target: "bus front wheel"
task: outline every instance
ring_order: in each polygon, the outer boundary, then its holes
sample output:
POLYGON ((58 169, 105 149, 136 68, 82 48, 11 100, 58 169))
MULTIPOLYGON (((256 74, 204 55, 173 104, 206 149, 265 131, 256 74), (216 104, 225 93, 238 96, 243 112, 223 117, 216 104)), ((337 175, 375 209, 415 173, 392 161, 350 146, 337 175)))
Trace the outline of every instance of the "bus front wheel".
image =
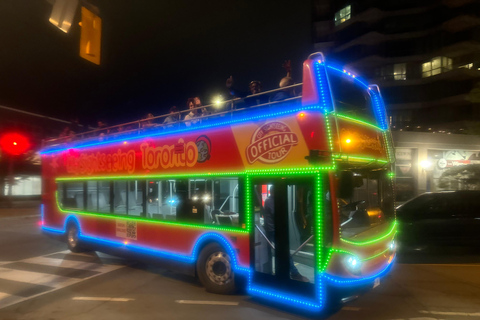
POLYGON ((216 243, 211 243, 204 247, 200 254, 197 261, 197 273, 201 283, 203 284, 207 291, 220 294, 231 294, 236 291, 235 278, 230 256, 223 247, 216 243))
POLYGON ((75 252, 82 252, 83 250, 80 245, 79 242, 79 230, 78 226, 74 223, 72 223, 68 225, 66 237, 68 247, 70 251, 75 252))

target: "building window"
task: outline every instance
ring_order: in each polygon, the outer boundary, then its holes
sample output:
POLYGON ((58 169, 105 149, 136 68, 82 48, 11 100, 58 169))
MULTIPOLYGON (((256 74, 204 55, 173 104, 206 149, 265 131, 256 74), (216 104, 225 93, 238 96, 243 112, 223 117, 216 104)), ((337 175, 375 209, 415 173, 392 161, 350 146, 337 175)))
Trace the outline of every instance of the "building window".
POLYGON ((351 6, 349 5, 336 12, 335 15, 335 26, 337 26, 349 19, 351 18, 351 6))
POLYGON ((469 63, 469 64, 462 65, 457 68, 461 68, 472 69, 473 67, 473 63, 469 63))
POLYGON ((382 79, 385 80, 406 80, 406 63, 401 63, 397 64, 391 65, 381 67, 381 68, 377 69, 377 76, 382 79))
POLYGON ((452 68, 452 59, 445 57, 436 57, 432 59, 432 60, 422 64, 422 76, 423 78, 433 76, 439 74, 443 72, 450 71, 452 68))

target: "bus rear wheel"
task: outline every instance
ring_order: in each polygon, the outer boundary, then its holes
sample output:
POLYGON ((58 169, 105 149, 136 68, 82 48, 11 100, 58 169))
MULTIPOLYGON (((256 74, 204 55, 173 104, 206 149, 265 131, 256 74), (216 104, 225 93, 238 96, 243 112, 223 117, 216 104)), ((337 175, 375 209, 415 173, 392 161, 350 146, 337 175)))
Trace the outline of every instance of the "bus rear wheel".
POLYGON ((235 277, 230 256, 223 247, 216 243, 210 243, 201 252, 197 261, 197 273, 201 283, 202 283, 208 292, 223 294, 231 294, 236 292, 235 277))
POLYGON ((76 253, 78 252, 82 252, 83 250, 81 246, 80 247, 79 234, 79 230, 78 226, 74 223, 68 224, 66 236, 67 243, 69 250, 76 253))

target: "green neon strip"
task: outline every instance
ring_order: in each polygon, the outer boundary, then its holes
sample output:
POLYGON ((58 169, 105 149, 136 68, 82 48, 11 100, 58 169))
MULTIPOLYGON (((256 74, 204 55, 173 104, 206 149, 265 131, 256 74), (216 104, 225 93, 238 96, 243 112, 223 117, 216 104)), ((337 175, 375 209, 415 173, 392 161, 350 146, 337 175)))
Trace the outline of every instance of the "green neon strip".
POLYGON ((211 173, 196 173, 194 172, 186 174, 165 174, 161 175, 157 174, 150 175, 139 175, 117 176, 98 176, 76 177, 60 177, 56 178, 56 181, 74 181, 97 180, 118 180, 123 179, 127 180, 144 179, 159 179, 166 178, 189 177, 197 177, 220 176, 242 176, 246 174, 254 174, 271 175, 286 174, 290 175, 318 173, 320 171, 326 171, 336 169, 332 166, 321 166, 323 167, 301 168, 266 169, 248 170, 244 172, 233 172, 211 173))
POLYGON ((338 113, 332 113, 339 118, 355 122, 362 125, 371 127, 379 131, 383 131, 381 132, 385 131, 379 127, 378 126, 368 122, 358 119, 348 116, 343 115, 338 113))
POLYGON ((383 251, 370 257, 360 260, 362 261, 366 261, 371 260, 384 254, 385 254, 385 252, 389 251, 389 248, 388 248, 383 251))
POLYGON ((388 162, 387 160, 372 158, 361 156, 356 156, 341 154, 334 154, 334 158, 338 160, 346 160, 346 161, 350 160, 366 162, 376 162, 382 164, 387 164, 388 162))
POLYGON ((65 210, 61 208, 58 199, 58 192, 56 192, 56 197, 57 207, 60 212, 65 213, 73 213, 100 218, 114 219, 118 219, 134 221, 139 221, 148 223, 153 224, 159 224, 163 225, 176 226, 188 228, 202 229, 211 230, 217 230, 238 233, 244 233, 242 234, 250 233, 250 229, 244 229, 228 228, 212 225, 202 225, 198 224, 182 223, 167 221, 154 220, 142 217, 121 216, 109 213, 107 214, 102 214, 90 212, 75 210, 65 210))
POLYGON ((349 244, 361 246, 366 245, 372 244, 380 241, 390 236, 395 233, 396 233, 396 228, 397 222, 395 221, 392 226, 390 230, 385 234, 377 238, 368 240, 366 241, 354 241, 348 240, 341 238, 340 240, 344 242, 349 244))
MULTIPOLYGON (((356 256, 355 254, 349 251, 341 249, 335 248, 330 248, 327 255, 325 262, 319 270, 321 270, 321 272, 325 272, 330 262, 331 258, 334 253, 345 254, 356 256)), ((368 261, 378 257, 384 254, 389 251, 389 247, 383 251, 379 253, 369 257, 362 259, 359 260, 363 261, 368 261)))
POLYGON ((246 212, 246 226, 248 231, 250 232, 252 227, 252 221, 251 223, 252 214, 251 189, 251 179, 250 175, 247 174, 245 177, 245 205, 244 209, 246 212))
MULTIPOLYGON (((316 254, 316 260, 317 270, 320 270, 322 266, 322 260, 323 238, 323 187, 322 183, 323 183, 321 174, 317 174, 315 181, 315 187, 316 193, 315 191, 316 203, 317 203, 316 208, 316 250, 315 248, 316 254)), ((322 297, 316 297, 319 299, 322 297)))
POLYGON ((325 120, 325 126, 327 130, 327 137, 331 154, 331 159, 332 167, 335 168, 336 166, 336 164, 333 155, 334 148, 333 143, 333 137, 330 123, 329 116, 330 115, 326 115, 324 116, 325 120))

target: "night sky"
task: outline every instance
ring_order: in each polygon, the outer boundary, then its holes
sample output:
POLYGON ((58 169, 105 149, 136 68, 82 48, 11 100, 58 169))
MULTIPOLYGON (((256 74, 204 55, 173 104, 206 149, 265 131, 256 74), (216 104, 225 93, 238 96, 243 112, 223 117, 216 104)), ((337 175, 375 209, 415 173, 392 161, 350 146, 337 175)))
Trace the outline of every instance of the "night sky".
POLYGON ((245 1, 230 0, 186 1, 105 0, 91 1, 99 7, 103 25, 102 42, 102 65, 98 66, 80 58, 78 54, 80 32, 78 12, 74 25, 67 35, 48 22, 52 5, 44 0, 0 0, 0 105, 16 108, 68 120, 78 117, 81 123, 93 125, 98 119, 113 124, 140 119, 148 112, 158 115, 165 113, 173 104, 184 110, 187 98, 198 95, 206 105, 214 95, 225 91, 225 80, 232 74, 238 88, 246 90, 250 80, 261 80, 265 90, 278 87, 278 83, 285 73, 281 65, 285 59, 292 59, 294 81, 301 82, 301 64, 313 49, 310 1, 279 0, 245 1))

